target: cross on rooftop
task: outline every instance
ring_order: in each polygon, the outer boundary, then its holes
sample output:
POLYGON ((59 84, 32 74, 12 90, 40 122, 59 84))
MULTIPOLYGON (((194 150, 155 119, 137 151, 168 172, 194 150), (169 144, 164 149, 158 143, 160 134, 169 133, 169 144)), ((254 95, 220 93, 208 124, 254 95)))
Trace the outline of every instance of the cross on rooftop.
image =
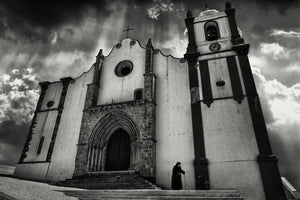
POLYGON ((133 28, 129 28, 129 24, 127 27, 128 28, 122 31, 125 32, 126 30, 127 34, 126 38, 128 38, 129 34, 129 31, 134 30, 133 28))

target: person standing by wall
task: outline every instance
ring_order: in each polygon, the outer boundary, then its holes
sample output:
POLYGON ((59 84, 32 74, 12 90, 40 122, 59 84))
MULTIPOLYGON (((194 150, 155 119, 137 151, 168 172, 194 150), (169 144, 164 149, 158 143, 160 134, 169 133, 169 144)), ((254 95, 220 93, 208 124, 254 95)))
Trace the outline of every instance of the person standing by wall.
POLYGON ((178 161, 174 167, 173 166, 172 177, 172 183, 171 185, 173 190, 178 190, 182 189, 182 186, 181 173, 184 174, 185 174, 185 170, 184 172, 181 168, 181 163, 179 162, 178 161))

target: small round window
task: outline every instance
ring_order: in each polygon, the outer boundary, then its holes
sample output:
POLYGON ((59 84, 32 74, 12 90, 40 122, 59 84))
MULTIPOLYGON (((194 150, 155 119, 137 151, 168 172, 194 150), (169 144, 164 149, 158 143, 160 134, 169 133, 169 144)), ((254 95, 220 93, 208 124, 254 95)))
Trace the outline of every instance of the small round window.
POLYGON ((48 109, 49 108, 53 106, 54 105, 54 101, 48 101, 47 104, 48 109))
POLYGON ((127 61, 123 61, 118 64, 115 69, 115 74, 120 77, 122 77, 126 76, 131 73, 133 69, 133 65, 131 61, 125 60, 127 61))

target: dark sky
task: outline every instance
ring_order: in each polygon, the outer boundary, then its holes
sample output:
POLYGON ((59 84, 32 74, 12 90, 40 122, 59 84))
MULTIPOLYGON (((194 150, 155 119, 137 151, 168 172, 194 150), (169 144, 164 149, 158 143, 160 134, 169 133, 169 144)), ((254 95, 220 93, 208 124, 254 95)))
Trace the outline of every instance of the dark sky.
MULTIPOLYGON (((88 70, 100 48, 104 50, 106 56, 112 47, 125 36, 122 31, 128 24, 135 29, 129 35, 144 44, 150 36, 155 47, 181 58, 186 50, 187 40, 185 32, 184 19, 189 8, 196 17, 204 8, 207 1, 208 7, 223 11, 225 0, 212 0, 208 1, 196 0, 187 1, 179 0, 132 0, 128 1, 106 0, 87 0, 83 1, 67 0, 0 0, 0 126, 0 164, 14 165, 17 161, 24 144, 38 96, 38 82, 47 80, 54 81, 66 76, 77 76, 88 70)), ((300 98, 300 24, 300 4, 298 0, 285 1, 275 0, 254 1, 238 0, 231 0, 232 5, 236 8, 237 23, 246 41, 252 45, 249 56, 261 100, 274 154, 278 155, 281 173, 300 189, 300 98)))

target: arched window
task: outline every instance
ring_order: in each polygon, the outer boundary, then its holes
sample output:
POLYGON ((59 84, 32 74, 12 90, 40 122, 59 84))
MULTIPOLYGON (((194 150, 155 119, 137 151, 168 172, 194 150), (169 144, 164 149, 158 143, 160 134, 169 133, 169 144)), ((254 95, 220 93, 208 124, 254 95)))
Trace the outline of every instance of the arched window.
POLYGON ((144 90, 140 89, 136 89, 134 92, 134 98, 135 100, 139 100, 142 99, 143 96, 142 91, 144 90))
POLYGON ((39 153, 40 155, 41 151, 43 144, 44 140, 44 136, 42 136, 40 140, 37 152, 38 155, 39 153))
POLYGON ((206 23, 204 27, 205 29, 205 33, 206 39, 207 41, 211 41, 216 40, 220 38, 219 30, 217 22, 213 21, 210 21, 206 23))

